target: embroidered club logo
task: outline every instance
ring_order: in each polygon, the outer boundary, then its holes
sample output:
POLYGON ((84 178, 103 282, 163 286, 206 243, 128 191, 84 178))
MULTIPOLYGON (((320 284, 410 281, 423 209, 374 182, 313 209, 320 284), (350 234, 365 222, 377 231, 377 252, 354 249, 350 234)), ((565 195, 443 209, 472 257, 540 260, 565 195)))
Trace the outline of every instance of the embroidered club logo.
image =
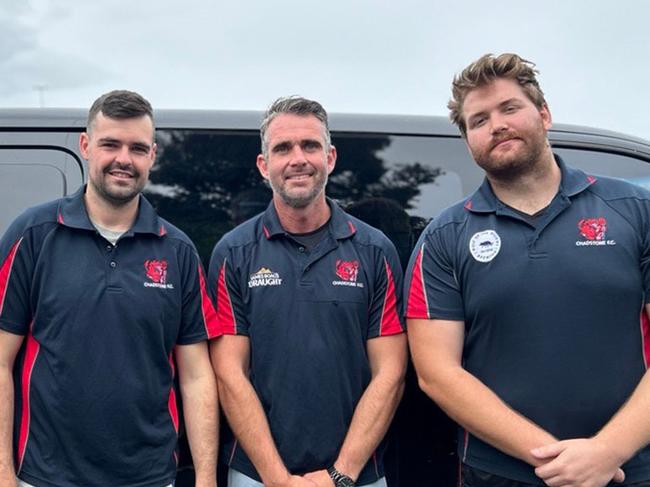
POLYGON ((363 283, 357 282, 359 270, 359 262, 355 260, 353 261, 346 261, 341 259, 337 259, 335 267, 335 274, 341 280, 335 280, 331 283, 336 286, 364 287, 363 283))
POLYGON ((357 278, 359 265, 358 261, 344 261, 340 259, 336 261, 336 275, 343 280, 347 281, 356 282, 357 278))
POLYGON ((166 260, 155 260, 146 260, 144 264, 146 278, 147 277, 151 282, 144 281, 144 286, 165 289, 173 289, 173 285, 167 282, 167 269, 168 265, 166 260))
POLYGON ((279 274, 265 267, 261 267, 258 271, 254 273, 249 276, 248 287, 250 288, 264 286, 278 286, 282 284, 282 279, 279 274))
POLYGON ((602 217, 598 217, 596 218, 589 218, 581 219, 578 223, 578 229, 580 236, 585 240, 580 240, 576 241, 576 246, 599 246, 616 245, 615 240, 606 240, 607 224, 606 218, 602 217))
POLYGON ((493 230, 485 230, 474 234, 469 241, 469 249, 471 254, 477 262, 486 263, 492 261, 499 253, 501 246, 501 240, 498 234, 493 230))

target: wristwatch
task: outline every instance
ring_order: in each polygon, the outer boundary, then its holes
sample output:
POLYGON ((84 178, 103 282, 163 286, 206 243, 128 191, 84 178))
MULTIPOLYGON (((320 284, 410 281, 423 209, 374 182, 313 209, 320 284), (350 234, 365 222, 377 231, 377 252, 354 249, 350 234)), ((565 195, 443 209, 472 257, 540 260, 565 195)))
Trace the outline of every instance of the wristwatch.
POLYGON ((335 487, 355 487, 355 482, 350 477, 340 472, 333 466, 332 466, 327 469, 327 472, 334 483, 335 487))

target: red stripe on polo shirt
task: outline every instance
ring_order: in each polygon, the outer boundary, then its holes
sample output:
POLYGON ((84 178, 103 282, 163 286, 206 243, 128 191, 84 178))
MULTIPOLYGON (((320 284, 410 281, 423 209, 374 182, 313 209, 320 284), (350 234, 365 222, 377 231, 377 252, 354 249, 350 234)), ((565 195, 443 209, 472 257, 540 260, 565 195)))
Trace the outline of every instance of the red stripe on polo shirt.
POLYGON ((232 306, 232 302, 228 291, 225 274, 226 270, 227 261, 225 260, 220 270, 217 285, 217 319, 222 334, 237 334, 236 323, 232 306))
POLYGON ((384 256, 385 268, 387 275, 387 287, 384 299, 380 329, 380 336, 396 334, 402 332, 402 328, 399 319, 397 309, 397 301, 393 276, 391 269, 386 258, 384 256))
POLYGON ((206 333, 209 339, 215 338, 221 334, 216 312, 208 295, 206 288, 206 283, 204 274, 201 265, 198 265, 198 269, 199 277, 202 312, 206 333))
POLYGON ((20 472, 24 458, 29 437, 30 421, 30 400, 31 378, 35 363, 40 349, 40 344, 33 338, 31 327, 26 339, 26 347, 21 376, 21 395, 22 403, 21 418, 19 428, 17 451, 16 459, 17 467, 17 473, 20 472))
POLYGON ((171 352, 169 356, 169 361, 172 373, 172 385, 170 389, 168 401, 168 408, 173 425, 176 432, 178 435, 179 427, 179 417, 177 403, 176 398, 176 394, 173 383, 173 379, 175 378, 175 369, 173 355, 171 352))
POLYGON ((430 319, 428 305, 423 278, 422 267, 422 263, 424 252, 424 243, 417 255, 412 271, 410 286, 407 303, 407 317, 411 318, 430 319))
POLYGON ((647 369, 650 362, 650 320, 644 307, 643 307, 640 314, 640 326, 642 342, 642 346, 644 362, 646 369, 647 369))
POLYGON ((14 260, 18 249, 22 241, 22 237, 13 245, 9 253, 4 262, 0 268, 0 317, 2 314, 7 288, 8 290, 9 281, 14 260))

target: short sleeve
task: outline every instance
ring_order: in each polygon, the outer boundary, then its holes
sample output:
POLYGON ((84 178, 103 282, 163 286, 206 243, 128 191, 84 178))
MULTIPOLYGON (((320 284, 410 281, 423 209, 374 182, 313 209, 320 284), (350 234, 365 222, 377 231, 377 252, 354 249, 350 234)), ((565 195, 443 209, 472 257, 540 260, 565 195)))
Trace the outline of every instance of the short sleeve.
POLYGON ((216 308, 217 320, 223 334, 248 336, 249 322, 246 316, 241 290, 241 282, 237 253, 232 251, 223 238, 214 248, 209 265, 208 276, 208 287, 210 296, 216 308))
POLYGON ((404 298, 406 309, 406 318, 421 319, 435 319, 464 320, 463 302, 462 295, 454 265, 453 255, 457 244, 457 238, 452 232, 453 225, 449 225, 441 229, 425 230, 418 241, 410 259, 405 278, 404 298))
POLYGON ((0 329, 19 335, 27 335, 32 319, 32 314, 30 295, 30 290, 32 286, 34 262, 32 238, 31 232, 25 230, 19 221, 15 221, 6 232, 0 241, 0 329))
POLYGON ((194 248, 189 246, 183 246, 182 250, 183 254, 180 259, 183 276, 182 303, 182 321, 177 343, 181 345, 189 344, 217 337, 221 334, 216 317, 216 313, 208 294, 205 275, 200 259, 194 248))
POLYGON ((405 328, 402 319, 402 289, 403 275, 397 252, 393 244, 387 238, 384 245, 380 247, 375 260, 375 282, 373 295, 371 299, 369 314, 369 325, 367 339, 397 334, 404 332, 405 328))

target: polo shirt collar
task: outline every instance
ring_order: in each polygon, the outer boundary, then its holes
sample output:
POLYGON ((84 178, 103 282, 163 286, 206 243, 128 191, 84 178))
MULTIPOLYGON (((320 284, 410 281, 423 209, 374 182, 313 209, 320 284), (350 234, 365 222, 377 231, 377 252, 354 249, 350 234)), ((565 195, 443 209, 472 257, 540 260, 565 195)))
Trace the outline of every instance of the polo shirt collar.
MULTIPOLYGON (((96 231, 88 215, 85 204, 84 197, 86 186, 85 184, 76 192, 60 201, 57 213, 57 220, 59 224, 73 228, 96 231)), ((152 206, 144 196, 140 193, 139 198, 138 213, 135 221, 132 227, 126 234, 143 233, 153 234, 161 237, 167 233, 164 222, 160 219, 152 206)))
MULTIPOLYGON (((329 223, 329 228, 332 235, 336 240, 348 238, 356 233, 356 227, 350 216, 343 211, 333 200, 327 197, 327 203, 331 211, 331 215, 329 223)), ((272 200, 262 216, 262 228, 267 240, 280 235, 287 235, 279 220, 274 204, 272 200)))
MULTIPOLYGON (((583 171, 575 168, 567 167, 560 156, 553 154, 561 172, 561 182, 558 192, 562 195, 570 197, 580 193, 596 181, 595 177, 586 175, 583 171)), ((479 188, 466 200, 464 205, 467 210, 477 213, 485 213, 496 212, 500 205, 502 204, 495 195, 487 178, 485 178, 479 188)))

